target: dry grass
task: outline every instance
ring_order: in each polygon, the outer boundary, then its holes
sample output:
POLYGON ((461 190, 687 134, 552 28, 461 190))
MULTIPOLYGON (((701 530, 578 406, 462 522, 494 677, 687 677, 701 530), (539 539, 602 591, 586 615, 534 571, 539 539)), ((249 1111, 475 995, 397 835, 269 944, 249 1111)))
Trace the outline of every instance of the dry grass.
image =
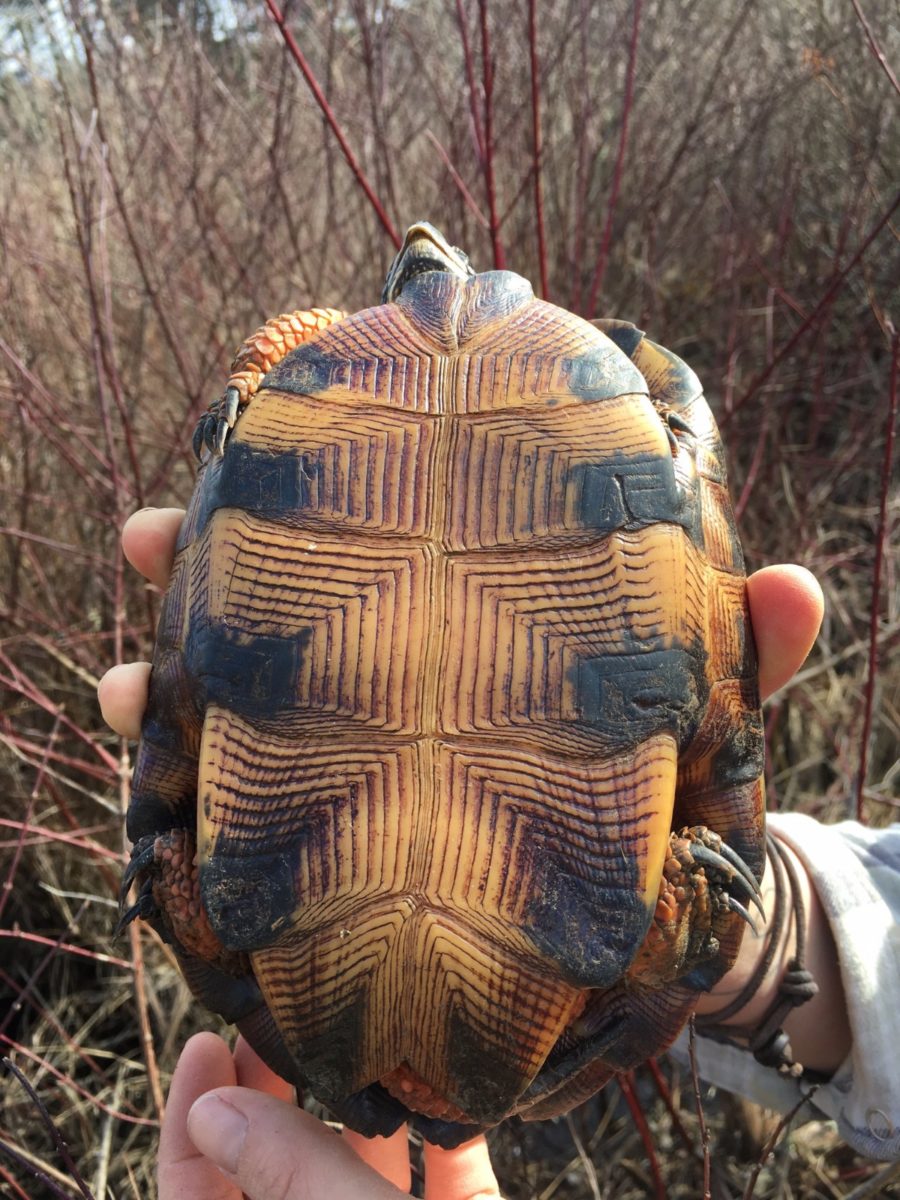
MULTIPOLYGON (((0 75, 3 162, 0 366, 0 588, 0 880, 0 1043, 35 1088, 95 1198, 150 1195, 159 1100, 184 1037, 209 1019, 194 1012, 170 955, 145 926, 115 945, 110 936, 121 866, 130 751, 102 726, 92 692, 110 663, 148 655, 158 599, 121 561, 117 530, 136 506, 185 501, 191 486, 190 430, 223 382, 233 348, 268 314, 309 304, 365 305, 376 300, 393 244, 336 142, 337 125, 394 227, 424 216, 443 227, 481 269, 499 261, 540 282, 551 299, 580 311, 625 315, 690 360, 706 382, 726 435, 750 565, 797 559, 820 574, 829 604, 822 639, 799 679, 768 706, 772 803, 831 820, 856 813, 879 825, 896 817, 900 712, 900 601, 890 535, 899 509, 886 434, 896 420, 897 169, 896 90, 888 65, 899 56, 888 0, 866 3, 867 32, 852 6, 722 0, 596 4, 584 0, 381 3, 357 0, 294 7, 286 19, 334 111, 327 122, 262 6, 63 4, 2 12, 0 29, 10 55, 0 75), (539 109, 543 146, 535 157, 534 109, 539 109), (494 50, 485 75, 484 33, 494 50)), ((634 1197, 658 1194, 635 1121, 614 1087, 564 1122, 501 1130, 494 1150, 509 1197, 634 1197)), ((0 1095, 0 1191, 15 1198, 80 1194, 31 1098, 10 1079, 0 1095)), ((875 1172, 818 1126, 782 1140, 754 1195, 848 1197, 875 1172)), ((671 1198, 701 1194, 702 1169, 691 1088, 666 1070, 674 1118, 646 1071, 633 1082, 671 1198)), ((760 1147, 722 1099, 707 1107, 714 1150, 714 1195, 740 1196, 760 1147)))

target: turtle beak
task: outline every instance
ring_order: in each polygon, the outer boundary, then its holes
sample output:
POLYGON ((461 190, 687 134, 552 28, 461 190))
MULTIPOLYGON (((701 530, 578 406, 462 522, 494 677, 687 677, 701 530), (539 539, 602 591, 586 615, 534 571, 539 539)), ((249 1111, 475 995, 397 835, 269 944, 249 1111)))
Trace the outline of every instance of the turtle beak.
POLYGON ((397 299, 402 289, 409 280, 422 273, 433 271, 450 273, 462 281, 474 276, 475 272, 469 264, 467 256, 459 249, 450 245, 441 233, 429 223, 424 221, 415 223, 408 230, 402 246, 388 272, 382 295, 382 303, 389 303, 397 299))

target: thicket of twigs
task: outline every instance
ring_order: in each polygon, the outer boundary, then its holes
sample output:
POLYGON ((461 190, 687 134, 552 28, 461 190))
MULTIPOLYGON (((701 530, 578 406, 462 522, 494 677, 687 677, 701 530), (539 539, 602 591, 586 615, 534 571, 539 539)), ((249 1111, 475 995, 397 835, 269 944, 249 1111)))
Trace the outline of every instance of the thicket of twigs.
MULTIPOLYGON (((900 604, 890 536, 899 501, 890 470, 897 401, 898 141, 897 31, 888 1, 644 0, 531 0, 346 0, 292 6, 282 30, 264 5, 62 3, 1 9, 0 137, 3 156, 0 366, 0 688, 0 1044, 30 1084, 94 1197, 151 1195, 154 1133, 177 1048, 199 1023, 169 954, 140 923, 112 943, 131 750, 101 725, 93 692, 109 664, 148 655, 159 600, 122 561, 117 531, 136 506, 185 502, 192 484, 191 429, 221 387, 235 346, 269 314, 315 303, 357 308, 376 301, 397 232, 421 216, 438 223, 480 268, 504 264, 530 277, 547 298, 583 313, 627 316, 688 359, 705 380, 729 447, 733 484, 750 565, 797 559, 820 574, 828 600, 824 634, 801 676, 768 706, 770 800, 829 820, 855 815, 881 825, 896 816, 900 711, 900 604)), ((572 1118, 532 1134, 516 1126, 499 1135, 495 1153, 509 1197, 700 1196, 700 1144, 692 1090, 665 1064, 612 1088, 572 1118)), ((0 1191, 12 1197, 83 1196, 32 1097, 8 1074, 0 1098, 0 1191)), ((856 1160, 825 1126, 784 1139, 755 1182, 755 1196, 871 1195, 877 1165, 856 1160)), ((762 1146, 738 1145, 713 1107, 714 1196, 740 1196, 762 1146)))

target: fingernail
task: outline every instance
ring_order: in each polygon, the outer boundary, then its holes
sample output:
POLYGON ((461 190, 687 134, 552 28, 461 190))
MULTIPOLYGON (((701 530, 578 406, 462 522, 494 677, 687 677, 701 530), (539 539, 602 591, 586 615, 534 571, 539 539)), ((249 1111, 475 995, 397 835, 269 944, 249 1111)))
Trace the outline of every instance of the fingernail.
POLYGON ((232 1174, 236 1174, 241 1151, 248 1127, 247 1119, 238 1109, 214 1093, 201 1096, 193 1105, 188 1115, 188 1132, 197 1149, 215 1162, 218 1166, 232 1174))

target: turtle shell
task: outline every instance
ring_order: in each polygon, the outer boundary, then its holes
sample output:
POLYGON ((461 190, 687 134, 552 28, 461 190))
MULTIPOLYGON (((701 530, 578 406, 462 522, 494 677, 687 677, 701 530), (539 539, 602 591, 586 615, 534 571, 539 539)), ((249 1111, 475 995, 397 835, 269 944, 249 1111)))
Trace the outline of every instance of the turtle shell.
POLYGON ((160 838, 179 830, 178 863, 196 847, 192 916, 203 939, 173 921, 176 887, 156 889, 143 910, 174 945, 195 994, 242 1029, 265 1060, 365 1134, 388 1134, 411 1115, 429 1139, 448 1146, 515 1111, 534 1118, 563 1110, 666 1045, 684 1022, 699 988, 710 986, 734 961, 742 920, 729 912, 699 959, 671 979, 633 968, 652 923, 673 828, 709 826, 759 877, 763 861, 762 735, 744 576, 716 427, 693 372, 624 322, 592 324, 535 297, 527 281, 507 271, 462 278, 433 270, 409 280, 398 298, 335 323, 275 366, 241 417, 223 454, 206 460, 184 526, 159 634, 127 829, 159 875, 160 838))

